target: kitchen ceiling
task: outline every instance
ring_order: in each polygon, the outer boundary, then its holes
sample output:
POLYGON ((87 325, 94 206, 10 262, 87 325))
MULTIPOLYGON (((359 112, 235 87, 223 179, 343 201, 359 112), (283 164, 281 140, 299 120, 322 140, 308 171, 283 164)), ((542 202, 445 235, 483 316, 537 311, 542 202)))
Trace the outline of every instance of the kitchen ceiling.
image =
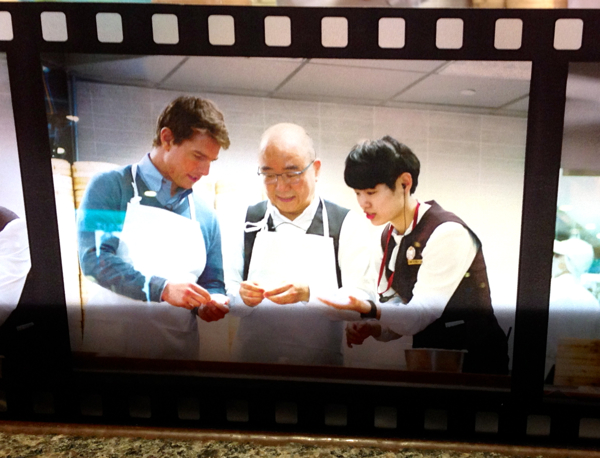
POLYGON ((47 64, 56 63, 77 77, 88 80, 192 92, 213 92, 251 96, 393 107, 420 106, 424 108, 525 117, 527 113, 531 63, 527 62, 391 60, 260 58, 200 56, 117 56, 71 54, 64 56, 48 56, 47 64))

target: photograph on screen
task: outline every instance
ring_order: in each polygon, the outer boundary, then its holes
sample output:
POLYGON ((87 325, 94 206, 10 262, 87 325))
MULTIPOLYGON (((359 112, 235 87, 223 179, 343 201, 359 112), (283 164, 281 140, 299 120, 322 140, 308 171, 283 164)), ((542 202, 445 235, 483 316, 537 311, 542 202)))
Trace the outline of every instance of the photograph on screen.
POLYGON ((600 169, 598 158, 600 117, 598 116, 600 105, 600 64, 594 63, 570 63, 567 85, 561 164, 557 202, 557 212, 550 294, 549 319, 545 369, 546 383, 553 386, 551 391, 582 392, 590 393, 600 385, 600 365, 598 359, 600 344, 600 169))
POLYGON ((6 54, 0 52, 0 96, 2 100, 0 107, 0 118, 2 122, 0 130, 0 156, 2 163, 0 170, 0 356, 4 354, 4 339, 8 337, 13 327, 10 322, 10 317, 16 309, 22 294, 26 279, 31 267, 23 194, 15 128, 12 106, 6 54))
POLYGON ((124 358, 139 360, 257 363, 285 366, 320 366, 368 369, 509 374, 516 302, 526 136, 531 67, 530 62, 374 60, 49 54, 42 56, 47 98, 68 101, 66 110, 47 102, 72 353, 84 361, 124 358))

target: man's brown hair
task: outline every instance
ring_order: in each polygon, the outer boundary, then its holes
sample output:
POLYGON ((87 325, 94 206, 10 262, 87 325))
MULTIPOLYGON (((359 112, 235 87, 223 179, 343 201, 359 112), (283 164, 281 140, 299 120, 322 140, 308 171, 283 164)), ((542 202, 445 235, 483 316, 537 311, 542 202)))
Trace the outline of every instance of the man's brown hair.
POLYGON ((180 144, 185 140, 190 139, 195 133, 196 129, 204 131, 213 138, 223 149, 227 149, 230 144, 228 131, 225 125, 223 115, 213 102, 195 97, 187 96, 180 96, 171 102, 163 111, 158 118, 153 146, 157 147, 161 145, 161 130, 165 127, 169 128, 173 134, 175 144, 180 144))

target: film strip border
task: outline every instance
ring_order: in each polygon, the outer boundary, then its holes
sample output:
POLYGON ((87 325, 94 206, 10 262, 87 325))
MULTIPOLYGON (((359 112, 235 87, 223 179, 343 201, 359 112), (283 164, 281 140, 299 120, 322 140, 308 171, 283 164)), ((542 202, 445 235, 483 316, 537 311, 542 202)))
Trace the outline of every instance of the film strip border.
POLYGON ((24 4, 0 3, 0 51, 7 54, 14 116, 24 184, 24 194, 31 240, 32 268, 26 301, 37 326, 44 326, 43 339, 26 345, 22 364, 6 368, 0 387, 10 408, 2 414, 3 418, 28 420, 190 426, 194 427, 304 431, 371 436, 460 438, 478 440, 588 445, 598 443, 599 420, 595 403, 575 401, 549 402, 543 398, 543 375, 549 284, 541 272, 551 272, 551 258, 539 256, 552 250, 568 62, 599 60, 600 13, 593 11, 330 9, 110 4, 24 4), (62 52, 287 57, 331 57, 376 59, 533 60, 528 122, 518 300, 510 394, 490 391, 394 388, 377 385, 256 380, 242 377, 212 379, 180 376, 72 375, 51 171, 40 57, 42 52, 62 52), (182 404, 179 392, 194 393, 182 404), (194 395, 203 390, 208 396, 194 395))
POLYGON ((25 389, 6 389, 6 401, 13 406, 12 415, 0 415, 0 420, 103 425, 126 425, 248 432, 264 431, 294 435, 307 434, 386 439, 456 441, 550 447, 568 447, 584 450, 596 450, 600 437, 600 422, 596 406, 580 406, 564 403, 528 409, 515 405, 506 393, 496 392, 473 393, 456 389, 430 389, 425 392, 416 389, 385 386, 358 386, 288 381, 275 383, 258 379, 204 378, 114 374, 79 374, 68 384, 52 389, 29 383, 25 389))
POLYGON ((8 50, 25 42, 34 43, 45 51, 84 52, 125 52, 153 54, 175 54, 281 56, 312 57, 396 58, 414 59, 539 60, 549 58, 564 60, 596 60, 600 54, 600 14, 595 10, 497 10, 451 9, 321 8, 250 7, 112 4, 26 4, 0 3, 0 49, 8 50))

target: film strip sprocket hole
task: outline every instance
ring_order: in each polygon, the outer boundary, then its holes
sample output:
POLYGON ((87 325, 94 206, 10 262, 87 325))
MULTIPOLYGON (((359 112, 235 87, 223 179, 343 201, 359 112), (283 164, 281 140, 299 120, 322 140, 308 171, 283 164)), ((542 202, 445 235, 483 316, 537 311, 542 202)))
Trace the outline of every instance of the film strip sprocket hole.
MULTIPOLYGON (((529 44, 523 42, 524 33, 535 35, 536 23, 530 22, 525 30, 523 20, 519 18, 501 17, 503 13, 498 13, 499 18, 495 19, 493 29, 493 46, 495 50, 518 50, 529 44)), ((205 24, 197 24, 198 28, 208 28, 208 42, 215 47, 225 47, 250 38, 241 34, 236 34, 236 21, 248 20, 240 15, 210 14, 205 24)), ((584 32, 586 25, 583 19, 575 17, 552 18, 554 31, 552 43, 548 43, 555 51, 576 51, 582 49, 584 32)), ((296 24, 291 17, 281 14, 273 14, 265 17, 261 28, 264 32, 264 36, 260 38, 267 47, 288 47, 292 45, 292 28, 302 27, 301 20, 296 24)), ((407 27, 407 19, 401 16, 387 17, 385 13, 379 13, 380 17, 377 26, 377 46, 383 49, 403 49, 411 37, 406 35, 407 27)), ((321 17, 320 36, 310 37, 324 48, 347 48, 349 44, 349 19, 341 14, 321 17)), ((441 50, 457 50, 463 48, 465 37, 465 22, 462 18, 445 17, 442 9, 441 17, 435 21, 435 46, 441 50)), ((106 11, 95 13, 96 39, 98 43, 123 43, 124 35, 124 24, 120 13, 106 11)), ((44 42, 63 43, 69 40, 69 28, 67 24, 67 15, 72 13, 60 11, 42 11, 39 18, 44 42)), ((154 44, 177 45, 181 39, 177 14, 155 13, 150 17, 154 44)), ((10 11, 0 11, 0 41, 11 41, 14 37, 12 18, 10 11)), ((365 45, 359 40, 355 40, 356 45, 365 45)), ((594 42, 588 42, 587 46, 594 46, 594 42)), ((594 27, 591 23, 586 27, 594 27)), ((94 33, 93 29, 86 33, 94 33)))

